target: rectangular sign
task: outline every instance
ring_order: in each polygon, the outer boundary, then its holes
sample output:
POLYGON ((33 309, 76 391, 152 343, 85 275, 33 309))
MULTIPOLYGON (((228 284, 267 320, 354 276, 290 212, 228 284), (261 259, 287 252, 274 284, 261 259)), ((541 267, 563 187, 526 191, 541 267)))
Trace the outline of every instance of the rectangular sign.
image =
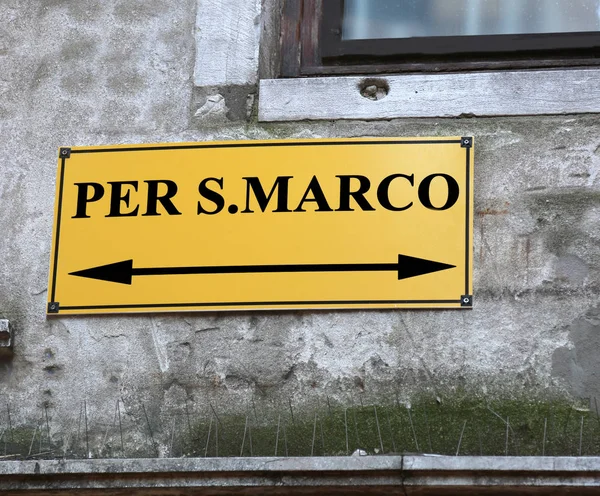
POLYGON ((49 281, 47 314, 64 314, 211 310, 386 308, 468 308, 472 306, 473 138, 450 137, 446 138, 390 138, 232 142, 61 148, 59 152, 54 230, 49 281))

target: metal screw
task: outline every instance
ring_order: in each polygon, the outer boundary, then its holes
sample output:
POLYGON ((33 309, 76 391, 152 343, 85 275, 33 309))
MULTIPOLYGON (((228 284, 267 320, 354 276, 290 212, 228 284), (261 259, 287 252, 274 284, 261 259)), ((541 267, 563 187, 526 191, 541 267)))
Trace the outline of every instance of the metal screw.
POLYGON ((468 303, 470 302, 470 298, 466 297, 464 298, 463 299, 463 303, 467 304, 468 303))
POLYGON ((470 144, 470 140, 468 139, 464 139, 463 142, 464 145, 468 145, 470 144))
POLYGON ((51 304, 50 307, 51 310, 55 310, 56 306, 55 304, 51 304))
POLYGON ((63 149, 62 151, 61 149, 61 154, 63 155, 67 155, 68 153, 69 152, 65 149, 63 149))

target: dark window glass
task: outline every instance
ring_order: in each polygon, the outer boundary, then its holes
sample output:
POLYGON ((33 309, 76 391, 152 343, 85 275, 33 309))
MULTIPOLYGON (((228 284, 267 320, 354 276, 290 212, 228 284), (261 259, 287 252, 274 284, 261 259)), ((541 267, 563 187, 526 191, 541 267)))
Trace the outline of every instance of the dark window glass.
POLYGON ((287 77, 334 74, 367 74, 392 72, 428 72, 500 69, 600 66, 600 0, 284 0, 281 75, 287 77))
POLYGON ((401 38, 445 36, 463 36, 520 34, 587 32, 600 30, 600 0, 345 0, 342 30, 342 40, 401 38))

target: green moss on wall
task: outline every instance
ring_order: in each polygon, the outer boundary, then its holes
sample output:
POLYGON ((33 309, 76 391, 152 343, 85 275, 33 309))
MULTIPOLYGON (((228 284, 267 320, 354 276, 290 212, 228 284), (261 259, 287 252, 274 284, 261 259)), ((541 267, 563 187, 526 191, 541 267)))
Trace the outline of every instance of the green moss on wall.
POLYGON ((506 455, 532 456, 539 455, 557 456, 600 455, 600 418, 583 404, 575 404, 562 400, 494 400, 421 398, 409 406, 401 404, 326 408, 309 414, 295 413, 293 421, 290 414, 265 420, 249 414, 247 425, 245 417, 219 416, 217 441, 216 418, 210 423, 195 424, 192 440, 184 437, 174 449, 174 455, 195 456, 296 456, 347 455, 360 448, 370 454, 413 453, 430 453, 446 455, 506 455))
POLYGON ((116 428, 90 429, 88 438, 82 428, 66 439, 50 425, 41 429, 21 426, 6 430, 0 441, 0 456, 7 458, 84 458, 89 450, 93 458, 150 457, 165 456, 169 457, 296 456, 346 456, 360 449, 370 455, 385 454, 428 453, 445 455, 576 456, 600 455, 600 421, 594 404, 591 410, 587 404, 558 399, 503 399, 488 400, 458 394, 450 399, 424 396, 407 405, 402 403, 353 406, 328 405, 315 411, 290 411, 250 412, 247 417, 213 413, 212 418, 174 417, 155 427, 151 438, 145 422, 126 425, 122 448, 120 433, 116 428), (48 426, 53 432, 48 438, 48 426))

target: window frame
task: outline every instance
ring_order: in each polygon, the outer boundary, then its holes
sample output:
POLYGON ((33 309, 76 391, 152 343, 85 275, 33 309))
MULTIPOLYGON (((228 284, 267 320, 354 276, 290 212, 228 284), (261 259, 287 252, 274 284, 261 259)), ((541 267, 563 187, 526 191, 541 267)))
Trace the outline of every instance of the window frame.
POLYGON ((600 32, 554 33, 544 34, 459 36, 401 39, 341 40, 343 0, 284 0, 282 23, 282 55, 280 77, 292 77, 328 75, 463 71, 509 69, 594 66, 600 65, 600 32))

